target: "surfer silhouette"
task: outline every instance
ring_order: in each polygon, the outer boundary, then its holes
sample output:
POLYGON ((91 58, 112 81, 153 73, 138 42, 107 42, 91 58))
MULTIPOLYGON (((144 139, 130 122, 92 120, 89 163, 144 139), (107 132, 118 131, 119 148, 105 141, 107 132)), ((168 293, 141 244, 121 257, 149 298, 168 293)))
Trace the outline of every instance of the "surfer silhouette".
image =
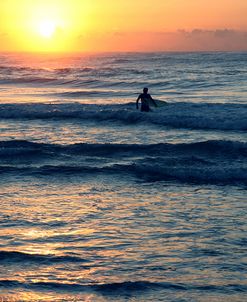
POLYGON ((136 108, 139 109, 139 102, 141 99, 141 111, 143 112, 147 112, 151 111, 150 106, 150 104, 153 104, 156 108, 157 106, 157 105, 154 100, 148 92, 148 88, 144 87, 146 88, 143 88, 143 93, 141 93, 138 97, 136 101, 136 108))

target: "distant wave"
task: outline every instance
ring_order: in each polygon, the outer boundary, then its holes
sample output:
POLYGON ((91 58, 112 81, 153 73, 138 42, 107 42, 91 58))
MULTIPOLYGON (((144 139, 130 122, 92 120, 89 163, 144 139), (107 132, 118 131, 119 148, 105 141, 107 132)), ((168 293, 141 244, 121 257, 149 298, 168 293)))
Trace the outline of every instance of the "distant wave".
POLYGON ((1 74, 6 74, 7 72, 8 76, 10 74, 15 74, 19 72, 39 72, 45 69, 39 68, 24 67, 18 66, 4 65, 0 65, 0 74, 3 73, 1 74))
MULTIPOLYGON (((146 83, 144 80, 128 79, 119 79, 115 80, 108 77, 103 78, 84 76, 76 76, 72 77, 66 69, 63 69, 56 72, 55 74, 44 72, 36 75, 31 73, 25 74, 21 76, 6 76, 0 77, 0 85, 19 86, 37 88, 43 87, 43 88, 47 87, 56 89, 59 88, 63 89, 66 88, 75 88, 80 87, 85 89, 85 91, 89 91, 94 89, 101 88, 101 90, 106 90, 109 96, 114 92, 114 89, 118 89, 120 96, 125 94, 127 90, 136 89, 136 87, 142 87, 146 85, 146 83)), ((166 81, 162 81, 158 80, 154 82, 150 82, 150 87, 153 88, 165 87, 168 88, 173 88, 172 82, 166 81)), ((57 97, 61 96, 58 92, 57 97)), ((190 86, 194 85, 192 82, 190 86)))
POLYGON ((46 83, 53 83, 57 81, 57 80, 53 78, 37 77, 21 77, 19 78, 11 79, 5 78, 7 79, 0 79, 0 84, 13 84, 13 85, 21 83, 24 84, 28 84, 26 83, 33 84, 38 84, 42 85, 46 83))
MULTIPOLYGON (((99 81, 95 80, 85 79, 81 80, 69 78, 58 78, 50 76, 44 75, 43 77, 39 76, 27 76, 12 78, 0 78, 0 84, 7 85, 19 85, 23 84, 25 87, 30 85, 30 87, 35 87, 35 86, 39 88, 41 87, 43 88, 48 87, 56 89, 57 88, 66 88, 64 87, 71 88, 83 87, 87 86, 88 88, 93 87, 91 86, 96 87, 99 85, 99 81)), ((87 90, 84 91, 90 91, 89 89, 87 90)))
POLYGON ((149 145, 127 144, 85 144, 61 145, 34 143, 26 141, 2 141, 0 144, 0 174, 13 173, 19 173, 39 176, 44 175, 48 176, 55 175, 91 175, 96 173, 132 175, 147 181, 175 181, 191 183, 226 184, 247 184, 247 143, 228 141, 208 141, 196 143, 180 144, 157 144, 149 145), (91 164, 87 164, 82 160, 89 155, 92 159, 91 164), (108 158, 107 164, 104 164, 104 158, 108 158), (103 161, 98 161, 100 156, 103 161), (98 160, 92 160, 96 156, 98 160), (45 162, 48 157, 48 163, 45 162))
POLYGON ((109 90, 105 89, 95 89, 97 90, 90 89, 92 90, 87 90, 69 91, 61 93, 51 94, 51 96, 58 96, 64 98, 75 98, 77 99, 81 97, 92 97, 92 96, 96 97, 96 96, 100 98, 109 97, 110 94, 112 98, 113 97, 115 96, 120 97, 126 97, 127 92, 122 91, 114 90, 116 91, 111 91, 109 95, 109 90))
POLYGON ((51 70, 51 74, 54 71, 56 73, 60 75, 61 74, 63 74, 76 73, 74 72, 79 73, 86 73, 91 72, 96 69, 89 67, 85 67, 83 68, 57 68, 53 70, 51 70))
MULTIPOLYGON (((171 103, 153 112, 147 114, 136 111, 134 103, 111 105, 79 104, 80 103, 60 104, 50 104, 40 103, 38 104, 4 104, 0 105, 0 119, 7 119, 73 119, 98 121, 102 121, 111 123, 113 122, 134 124, 142 123, 155 125, 159 127, 184 128, 191 129, 195 129, 232 130, 238 130, 243 131, 247 130, 247 104, 215 104, 171 103)), ((91 92, 78 91, 69 93, 77 97, 82 94, 86 94, 91 92)), ((100 94, 105 93, 101 90, 100 94)), ((99 93, 96 91, 90 93, 99 93)), ((66 91, 64 97, 68 94, 66 91)))
POLYGON ((64 76, 68 75, 73 76, 82 76, 88 75, 97 77, 98 76, 115 76, 121 74, 126 74, 126 73, 134 75, 141 75, 150 73, 150 72, 136 68, 130 67, 126 67, 124 62, 121 60, 115 63, 123 63, 122 66, 113 65, 109 66, 96 66, 76 67, 52 68, 46 69, 48 68, 36 68, 17 66, 0 65, 0 76, 8 73, 9 79, 13 78, 13 82, 16 77, 22 75, 44 73, 55 76, 64 76))

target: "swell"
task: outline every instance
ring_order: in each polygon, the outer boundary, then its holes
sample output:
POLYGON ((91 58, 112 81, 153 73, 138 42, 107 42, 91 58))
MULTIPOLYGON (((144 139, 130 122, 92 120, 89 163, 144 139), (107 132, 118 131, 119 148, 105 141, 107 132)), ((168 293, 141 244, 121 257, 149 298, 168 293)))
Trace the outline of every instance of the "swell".
POLYGON ((229 185, 233 185, 238 186, 247 185, 247 166, 238 165, 232 165, 224 162, 220 163, 202 164, 197 164, 202 160, 193 158, 184 160, 175 165, 176 159, 165 161, 157 161, 155 165, 153 163, 154 159, 152 158, 148 161, 146 158, 144 161, 130 164, 119 164, 109 165, 102 167, 95 167, 79 165, 45 165, 38 167, 24 167, 0 166, 0 175, 12 174, 17 175, 37 177, 43 176, 48 177, 56 176, 56 179, 69 176, 78 177, 92 176, 101 174, 108 175, 135 176, 139 180, 150 182, 164 181, 167 182, 177 182, 193 184, 229 185))
POLYGON ((239 292, 247 292, 247 286, 245 285, 231 283, 223 285, 217 285, 213 284, 205 285, 195 285, 182 283, 162 282, 136 281, 128 281, 116 283, 89 284, 71 283, 47 282, 22 282, 15 280, 10 280, 6 279, 0 281, 0 288, 2 287, 11 289, 16 288, 14 289, 22 288, 38 290, 52 290, 56 291, 85 292, 91 291, 113 296, 118 295, 123 295, 129 293, 139 293, 144 291, 155 290, 186 291, 218 292, 223 293, 233 294, 239 292))
POLYGON ((0 262, 1 264, 12 263, 10 264, 17 263, 30 263, 45 264, 49 265, 50 264, 64 262, 62 263, 69 262, 82 262, 86 260, 73 256, 61 256, 47 255, 31 254, 22 252, 12 251, 0 251, 0 262))
MULTIPOLYGON (((82 121, 94 121, 107 123, 111 124, 115 122, 123 124, 138 124, 143 123, 153 125, 159 127, 164 127, 192 129, 215 130, 243 131, 247 130, 247 104, 211 104, 203 103, 199 104, 187 103, 168 103, 167 105, 147 114, 136 111, 134 103, 109 105, 83 104, 76 103, 64 104, 50 104, 40 103, 38 104, 4 104, 0 105, 0 119, 33 119, 43 119, 47 120, 52 119, 58 119, 62 120, 71 119, 76 119, 82 121)), ((79 92, 64 92, 64 98, 68 94, 73 97, 86 95, 91 92, 77 91, 79 92)), ((92 96, 100 91, 91 91, 92 96)), ((101 94, 108 94, 101 90, 101 94)), ((116 95, 119 92, 115 91, 116 95)))
MULTIPOLYGON (((34 151, 34 157, 36 152, 46 152, 50 154, 55 153, 55 155, 61 154, 74 155, 83 155, 98 156, 111 157, 118 154, 120 156, 124 154, 131 156, 141 155, 154 156, 167 156, 171 155, 184 156, 189 155, 214 156, 218 156, 222 158, 230 158, 247 157, 247 143, 243 142, 219 140, 213 140, 190 143, 171 144, 167 143, 151 144, 117 144, 109 143, 101 144, 97 143, 93 144, 84 143, 80 143, 65 145, 56 144, 40 143, 23 140, 12 140, 8 141, 0 141, 1 161, 5 156, 10 157, 17 153, 21 156, 34 151)), ((36 153, 38 157, 40 154, 36 153)))
MULTIPOLYGON (((14 75, 25 74, 46 73, 48 74, 61 76, 68 75, 82 75, 80 76, 89 75, 95 76, 106 75, 112 75, 126 74, 141 75, 149 73, 147 70, 141 70, 132 66, 126 67, 125 64, 122 66, 116 66, 112 65, 104 66, 105 67, 99 66, 73 67, 52 68, 46 69, 48 68, 35 68, 24 66, 4 65, 0 65, 0 75, 6 74, 16 76, 14 75)), ((126 62, 121 62, 124 63, 126 62)))
POLYGON ((207 141, 195 143, 181 144, 154 144, 150 145, 130 144, 87 144, 59 145, 35 143, 24 141, 5 141, 0 143, 1 153, 0 164, 0 174, 17 174, 37 176, 50 176, 54 175, 60 177, 67 175, 80 176, 92 175, 102 173, 110 175, 130 175, 146 181, 174 181, 192 183, 247 185, 247 143, 236 142, 232 141, 207 141))

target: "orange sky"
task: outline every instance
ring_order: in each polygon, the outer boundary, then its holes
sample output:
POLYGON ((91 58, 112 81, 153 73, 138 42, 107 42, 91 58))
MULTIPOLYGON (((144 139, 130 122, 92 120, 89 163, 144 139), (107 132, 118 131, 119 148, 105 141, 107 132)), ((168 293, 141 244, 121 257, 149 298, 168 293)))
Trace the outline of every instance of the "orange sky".
POLYGON ((1 40, 0 51, 71 51, 75 52, 86 51, 117 51, 188 50, 247 50, 247 0, 0 0, 0 36, 1 40))

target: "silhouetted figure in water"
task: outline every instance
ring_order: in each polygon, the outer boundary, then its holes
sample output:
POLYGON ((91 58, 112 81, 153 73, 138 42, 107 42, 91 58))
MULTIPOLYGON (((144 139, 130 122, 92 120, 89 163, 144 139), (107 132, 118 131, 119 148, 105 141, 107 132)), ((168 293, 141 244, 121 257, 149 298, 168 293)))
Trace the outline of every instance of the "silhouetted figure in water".
POLYGON ((153 99, 149 93, 148 95, 148 88, 144 88, 143 91, 143 93, 139 95, 136 101, 136 108, 139 109, 139 100, 141 100, 141 111, 143 112, 147 112, 151 111, 149 104, 152 103, 153 103, 156 108, 157 106, 157 105, 153 99))

